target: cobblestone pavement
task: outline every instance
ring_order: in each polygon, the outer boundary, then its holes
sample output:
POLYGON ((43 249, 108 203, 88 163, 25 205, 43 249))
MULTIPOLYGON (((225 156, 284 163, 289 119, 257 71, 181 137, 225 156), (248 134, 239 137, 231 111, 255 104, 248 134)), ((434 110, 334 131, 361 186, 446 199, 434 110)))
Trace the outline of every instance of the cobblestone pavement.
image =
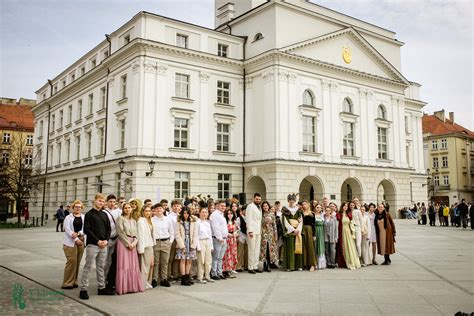
POLYGON ((27 278, 9 270, 4 267, 0 267, 0 278, 1 286, 0 299, 2 307, 0 314, 3 315, 102 315, 104 314, 74 300, 65 296, 63 291, 56 290, 45 287, 32 281, 27 278))
POLYGON ((397 234, 397 254, 393 256, 391 266, 371 266, 354 271, 340 269, 311 272, 273 272, 254 275, 239 273, 236 279, 221 281, 211 284, 186 287, 173 284, 171 288, 158 288, 141 293, 109 297, 96 295, 95 271, 91 271, 90 300, 78 301, 78 289, 65 291, 65 300, 32 302, 27 292, 31 289, 49 289, 60 291, 65 259, 62 250, 62 233, 54 233, 54 227, 33 228, 21 230, 0 230, 0 265, 17 272, 41 284, 40 285, 5 269, 0 269, 2 280, 0 284, 2 307, 0 314, 94 314, 103 311, 115 315, 234 315, 272 314, 277 315, 298 314, 329 315, 453 315, 459 311, 474 313, 474 231, 450 227, 433 227, 416 225, 416 220, 396 220, 397 234), (19 282, 24 288, 26 308, 22 310, 13 305, 13 286, 19 282))

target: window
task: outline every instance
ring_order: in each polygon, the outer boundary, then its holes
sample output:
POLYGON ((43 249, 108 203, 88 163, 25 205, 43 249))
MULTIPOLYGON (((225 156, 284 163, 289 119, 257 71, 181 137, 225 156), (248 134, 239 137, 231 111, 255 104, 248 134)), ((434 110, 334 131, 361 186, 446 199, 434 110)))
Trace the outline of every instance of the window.
POLYGON ((186 35, 181 34, 177 34, 176 37, 176 45, 183 48, 188 48, 188 36, 186 35))
POLYGON ((5 144, 9 144, 10 142, 11 137, 10 133, 3 133, 3 143, 5 144))
POLYGON ((99 146, 99 153, 100 155, 104 154, 104 127, 100 127, 101 128, 98 128, 99 146))
POLYGON ((83 103, 81 98, 79 101, 78 99, 78 116, 77 120, 80 120, 82 117, 82 105, 83 103))
POLYGON ((188 119, 177 118, 175 119, 174 134, 174 147, 177 148, 188 148, 188 119))
POLYGON ((383 105, 379 105, 378 108, 377 115, 378 119, 386 120, 387 119, 386 110, 384 106, 383 105))
POLYGON ((90 158, 91 156, 92 140, 92 135, 90 131, 86 133, 87 149, 87 157, 90 158))
POLYGON ((106 50, 104 50, 103 53, 103 59, 105 59, 109 57, 109 53, 108 49, 106 50))
POLYGON ((105 108, 106 104, 106 88, 104 87, 103 86, 100 90, 100 108, 103 109, 105 108))
POLYGON ((67 84, 66 79, 63 79, 62 82, 62 87, 65 87, 67 84))
POLYGON ((441 149, 447 149, 447 139, 441 139, 441 149))
POLYGON ((41 120, 39 126, 39 130, 38 137, 42 137, 43 135, 44 124, 43 120, 41 120))
POLYGON ((72 122, 72 113, 73 115, 72 111, 73 112, 72 108, 72 104, 68 106, 68 124, 71 124, 72 122))
POLYGON ((175 198, 184 198, 189 195, 189 173, 187 172, 175 172, 175 198))
POLYGON ((48 159, 49 167, 52 167, 53 163, 53 153, 54 147, 52 143, 49 147, 48 155, 49 155, 48 159))
POLYGON ((71 77, 71 82, 75 80, 75 74, 71 74, 70 79, 71 77))
POLYGON ((54 182, 54 201, 58 202, 58 195, 59 197, 58 193, 59 189, 58 191, 59 187, 58 182, 54 182))
POLYGON ((407 133, 408 135, 409 131, 409 121, 408 116, 406 116, 404 117, 405 129, 405 133, 407 133))
POLYGON ((316 152, 316 133, 315 118, 310 116, 303 116, 302 127, 302 139, 303 137, 302 144, 302 151, 305 152, 309 152, 313 153, 316 152))
POLYGON ((176 73, 175 78, 175 91, 176 97, 185 98, 189 98, 189 77, 188 75, 176 73))
POLYGON ((90 62, 91 66, 91 69, 96 67, 97 63, 96 59, 92 59, 90 62))
POLYGON ((79 160, 80 158, 80 145, 81 139, 80 135, 78 135, 74 138, 76 138, 76 160, 79 160))
POLYGON ((387 159, 387 129, 385 128, 379 128, 381 127, 377 128, 378 144, 378 158, 381 159, 387 159))
POLYGON ((61 163, 61 157, 62 151, 61 153, 62 145, 60 142, 57 145, 57 162, 58 160, 57 164, 60 165, 61 163))
POLYGON ((253 41, 257 41, 262 39, 264 38, 262 33, 257 33, 254 37, 253 41))
POLYGON ((52 114, 51 117, 51 128, 50 132, 54 131, 55 127, 55 114, 52 114))
POLYGON ((33 135, 27 135, 26 141, 26 145, 33 145, 33 135))
POLYGON ((345 98, 343 102, 343 112, 352 113, 353 113, 353 104, 350 98, 345 98))
POLYGON ((73 193, 73 199, 76 200, 77 198, 77 179, 73 179, 72 181, 73 193))
POLYGON ((88 115, 93 114, 93 102, 94 98, 93 94, 89 94, 88 99, 88 115))
POLYGON ((70 161, 70 155, 71 143, 70 139, 68 139, 64 142, 66 142, 66 163, 70 161))
POLYGON ((230 185, 231 175, 229 174, 218 174, 218 199, 226 199, 230 197, 230 185))
POLYGON ((80 69, 80 74, 81 76, 85 74, 85 66, 82 66, 80 69))
POLYGON ((46 193, 45 191, 46 197, 45 196, 46 202, 50 202, 50 183, 47 183, 46 186, 46 193))
POLYGON ((128 45, 126 44, 130 43, 131 38, 130 35, 131 34, 127 34, 123 36, 123 39, 124 45, 128 45))
POLYGON ((59 124, 58 128, 62 128, 64 119, 63 110, 60 110, 59 115, 59 124))
POLYGON ((33 155, 31 154, 25 154, 25 165, 28 166, 32 166, 33 160, 33 155))
POLYGON ((410 146, 407 142, 406 147, 406 160, 409 167, 411 165, 410 156, 410 146))
POLYGON ((229 152, 229 141, 230 137, 229 124, 218 123, 217 126, 217 151, 229 152))
POLYGON ((433 157, 433 168, 439 168, 439 162, 438 157, 433 157))
POLYGON ((88 178, 84 178, 83 181, 83 187, 84 197, 84 201, 82 202, 87 203, 88 197, 88 178))
POLYGON ((433 140, 432 143, 432 150, 437 150, 438 149, 438 145, 437 140, 433 140))
POLYGON ((314 96, 310 89, 308 89, 303 92, 303 104, 306 105, 314 106, 315 104, 314 100, 314 96))
POLYGON ((228 51, 228 45, 222 44, 219 43, 218 46, 217 52, 218 56, 225 57, 227 57, 228 51))
POLYGON ((449 175, 444 175, 443 178, 443 185, 448 186, 449 184, 449 175))
POLYGON ((224 104, 230 104, 230 83, 221 81, 217 81, 217 103, 224 104))
POLYGON ((442 166, 443 168, 447 168, 448 166, 448 158, 447 156, 443 156, 442 159, 442 166))
POLYGON ((435 187, 439 187, 440 184, 439 177, 438 175, 435 175, 433 181, 435 187))
POLYGON ((57 93, 58 91, 58 85, 56 85, 58 84, 54 85, 54 93, 57 93))
POLYGON ((354 156, 354 134, 353 130, 354 128, 354 124, 349 122, 344 122, 344 127, 343 134, 344 132, 343 145, 343 155, 348 156, 354 156))
POLYGON ((124 149, 125 147, 125 139, 126 123, 125 119, 123 119, 119 121, 119 132, 120 130, 119 137, 119 145, 120 149, 124 149))
POLYGON ((64 199, 63 201, 67 203, 68 199, 67 183, 67 180, 64 180, 63 183, 64 195, 64 199))
POLYGON ((5 164, 9 164, 9 158, 10 156, 8 152, 3 152, 2 155, 2 163, 5 164))
POLYGON ((125 99, 127 96, 127 75, 123 75, 121 78, 120 83, 121 81, 121 94, 120 94, 122 99, 125 99))

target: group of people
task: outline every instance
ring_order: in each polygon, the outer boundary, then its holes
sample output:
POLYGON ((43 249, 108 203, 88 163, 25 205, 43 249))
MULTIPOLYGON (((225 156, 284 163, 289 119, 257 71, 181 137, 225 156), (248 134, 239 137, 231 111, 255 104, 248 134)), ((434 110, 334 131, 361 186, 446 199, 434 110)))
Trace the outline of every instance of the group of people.
POLYGON ((80 287, 80 299, 88 299, 89 273, 94 263, 97 271, 98 295, 109 295, 141 292, 158 286, 169 287, 171 283, 179 282, 184 286, 190 286, 196 282, 204 284, 235 277, 240 272, 246 270, 251 274, 270 272, 273 268, 286 271, 305 270, 313 271, 328 268, 340 268, 357 269, 363 266, 377 264, 376 254, 385 256, 382 265, 391 265, 390 255, 395 253, 395 224, 383 204, 363 204, 356 198, 339 206, 325 198, 321 202, 304 200, 297 202, 296 194, 289 194, 285 207, 278 200, 272 205, 255 192, 252 203, 240 207, 237 200, 198 200, 194 198, 185 201, 173 200, 169 209, 167 199, 155 204, 150 200, 131 199, 127 202, 122 198, 117 199, 114 195, 105 196, 99 192, 95 197, 93 207, 84 215, 82 201, 76 200, 71 205, 72 212, 64 218, 63 250, 67 259, 62 288, 69 289, 80 287), (79 280, 79 266, 85 250, 85 264, 79 280))
POLYGON ((424 202, 420 204, 420 202, 416 203, 410 210, 412 217, 417 219, 419 225, 427 225, 427 220, 429 220, 429 226, 436 226, 436 220, 438 217, 439 226, 443 226, 447 227, 452 226, 459 227, 463 226, 463 229, 467 229, 469 221, 470 223, 471 229, 474 229, 474 204, 470 203, 466 203, 465 199, 461 199, 461 203, 452 204, 450 208, 447 203, 429 202, 426 207, 424 202))

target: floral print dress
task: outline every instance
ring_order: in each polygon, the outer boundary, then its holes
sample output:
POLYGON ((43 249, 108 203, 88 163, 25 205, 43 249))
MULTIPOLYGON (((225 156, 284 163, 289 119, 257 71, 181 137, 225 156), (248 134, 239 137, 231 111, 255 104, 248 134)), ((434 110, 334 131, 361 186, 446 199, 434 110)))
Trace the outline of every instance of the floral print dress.
POLYGON ((237 262, 237 231, 235 223, 228 223, 227 228, 228 228, 228 232, 233 236, 226 239, 227 244, 227 248, 223 258, 223 265, 222 270, 225 271, 232 271, 236 269, 237 262))

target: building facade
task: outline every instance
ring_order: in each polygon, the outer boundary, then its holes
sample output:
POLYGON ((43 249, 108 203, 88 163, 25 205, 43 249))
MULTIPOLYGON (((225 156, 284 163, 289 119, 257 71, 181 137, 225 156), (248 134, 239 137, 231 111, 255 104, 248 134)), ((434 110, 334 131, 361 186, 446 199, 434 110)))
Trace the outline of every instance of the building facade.
POLYGON ((216 1, 216 30, 210 29, 145 12, 140 12, 91 51, 37 91, 38 104, 34 109, 37 129, 35 136, 42 159, 39 163, 47 175, 45 209, 50 213, 58 204, 78 198, 89 202, 97 190, 125 196, 158 199, 210 193, 214 198, 225 198, 243 192, 250 201, 254 192, 260 192, 269 200, 284 200, 289 192, 300 192, 300 198, 320 198, 327 196, 337 202, 357 196, 366 201, 387 201, 393 209, 427 198, 426 177, 423 156, 421 121, 423 102, 419 100, 419 84, 408 81, 400 72, 400 41, 395 39, 395 33, 305 1, 248 1, 235 3, 216 1), (150 175, 150 160, 156 163, 150 175))
POLYGON ((32 167, 34 159, 33 145, 34 137, 34 120, 32 111, 32 107, 36 104, 36 101, 22 98, 18 100, 9 98, 0 98, 0 152, 1 156, 0 165, 0 218, 13 217, 17 212, 17 206, 13 198, 6 188, 6 184, 2 183, 6 176, 10 179, 12 178, 5 173, 17 172, 16 169, 29 166, 32 167))
POLYGON ((450 205, 456 203, 460 203, 463 198, 467 201, 474 201, 474 133, 468 129, 455 123, 453 111, 449 113, 449 118, 446 118, 444 110, 437 111, 432 115, 424 115, 422 119, 423 125, 424 156, 429 175, 428 190, 430 200, 450 205))

